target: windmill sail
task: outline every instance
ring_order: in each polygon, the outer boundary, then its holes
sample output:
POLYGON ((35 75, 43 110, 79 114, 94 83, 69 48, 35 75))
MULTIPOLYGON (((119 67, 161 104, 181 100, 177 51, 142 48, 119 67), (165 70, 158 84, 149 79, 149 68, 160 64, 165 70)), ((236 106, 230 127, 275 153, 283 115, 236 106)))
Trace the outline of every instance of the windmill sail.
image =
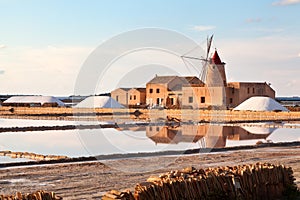
POLYGON ((209 39, 207 37, 207 52, 206 61, 208 58, 209 54, 212 42, 213 38, 213 34, 209 39))
POLYGON ((192 59, 199 60, 203 61, 203 66, 200 74, 199 75, 200 80, 204 83, 206 82, 207 64, 208 66, 209 59, 209 55, 212 43, 213 37, 213 35, 209 37, 207 37, 207 48, 206 57, 204 58, 200 58, 188 56, 186 56, 187 54, 194 50, 195 49, 193 49, 180 57, 182 58, 184 63, 186 64, 184 60, 185 59, 192 59))
POLYGON ((200 76, 200 80, 205 83, 206 82, 207 66, 209 61, 209 57, 208 59, 209 55, 211 46, 213 38, 213 34, 210 38, 207 38, 207 50, 206 59, 202 61, 204 61, 202 69, 200 76))

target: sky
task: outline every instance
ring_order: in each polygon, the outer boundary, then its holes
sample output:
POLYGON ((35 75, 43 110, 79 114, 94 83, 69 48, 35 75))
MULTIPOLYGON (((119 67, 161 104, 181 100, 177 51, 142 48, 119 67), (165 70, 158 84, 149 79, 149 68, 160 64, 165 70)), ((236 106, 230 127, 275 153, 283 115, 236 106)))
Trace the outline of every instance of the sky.
MULTIPOLYGON (((300 96, 300 20, 300 0, 257 0, 249 1, 229 0, 225 1, 213 0, 190 0, 186 1, 178 0, 146 0, 142 1, 134 0, 42 0, 0 0, 0 94, 34 94, 64 96, 75 94, 77 79, 91 55, 99 46, 115 37, 129 31, 152 27, 164 30, 170 30, 187 37, 198 43, 200 47, 205 48, 205 40, 208 35, 214 34, 213 48, 217 48, 222 61, 226 62, 227 81, 242 81, 269 82, 276 92, 276 96, 300 96)), ((105 74, 100 75, 94 93, 108 92, 117 87, 125 87, 144 86, 155 74, 170 75, 174 74, 185 75, 198 75, 196 71, 190 70, 182 71, 178 69, 185 65, 166 53, 141 49, 115 60, 105 74), (139 66, 133 69, 128 66, 139 66)), ((185 45, 175 41, 174 45, 185 45)), ((109 53, 116 49, 107 49, 109 53)), ((98 66, 104 69, 108 66, 98 66)), ((128 44, 135 41, 128 40, 128 44)))

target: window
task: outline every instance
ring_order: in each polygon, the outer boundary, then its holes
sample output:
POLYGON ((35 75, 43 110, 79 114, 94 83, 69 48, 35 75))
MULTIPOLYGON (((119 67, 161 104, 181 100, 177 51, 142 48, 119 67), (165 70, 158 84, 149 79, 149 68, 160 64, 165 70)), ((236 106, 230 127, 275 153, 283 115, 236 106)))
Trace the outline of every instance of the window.
POLYGON ((157 98, 156 103, 158 106, 160 103, 160 98, 157 98))
POLYGON ((173 105, 174 105, 174 98, 170 98, 170 104, 173 105))
POLYGON ((156 127, 156 131, 159 131, 160 129, 160 127, 156 127))
POLYGON ((158 87, 156 90, 156 93, 160 93, 160 89, 158 87))
POLYGON ((149 130, 152 131, 152 127, 150 125, 149 130))
POLYGON ((253 88, 253 95, 255 92, 255 88, 253 88))
POLYGON ((135 96, 134 94, 133 99, 136 100, 136 95, 135 96))
POLYGON ((153 93, 153 89, 151 88, 149 91, 149 93, 153 93))
POLYGON ((205 97, 201 97, 201 103, 205 103, 205 97))
POLYGON ((250 92, 250 88, 247 88, 248 95, 250 92))
POLYGON ((193 97, 189 97, 189 103, 193 103, 193 97))
POLYGON ((117 95, 116 97, 116 101, 119 101, 119 96, 117 95))
POLYGON ((233 87, 232 89, 232 94, 236 93, 235 92, 235 89, 233 87))
POLYGON ((130 95, 130 100, 132 100, 132 95, 130 95))
POLYGON ((233 103, 233 99, 231 97, 229 100, 230 105, 231 104, 233 103))

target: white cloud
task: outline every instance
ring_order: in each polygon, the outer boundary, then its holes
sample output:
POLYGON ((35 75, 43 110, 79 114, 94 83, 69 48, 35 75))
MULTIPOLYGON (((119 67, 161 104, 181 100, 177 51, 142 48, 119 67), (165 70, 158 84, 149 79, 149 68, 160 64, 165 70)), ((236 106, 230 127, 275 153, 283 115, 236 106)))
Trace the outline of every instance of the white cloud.
POLYGON ((7 46, 3 44, 0 44, 0 49, 6 48, 7 46))
POLYGON ((200 25, 196 25, 192 27, 193 30, 198 31, 205 31, 212 30, 216 28, 216 26, 212 26, 208 25, 209 26, 200 25))
POLYGON ((278 0, 280 1, 273 2, 272 5, 275 6, 283 6, 292 5, 299 4, 300 2, 300 0, 278 0))
POLYGON ((258 23, 262 22, 262 19, 260 18, 248 18, 247 20, 246 18, 246 23, 258 23))

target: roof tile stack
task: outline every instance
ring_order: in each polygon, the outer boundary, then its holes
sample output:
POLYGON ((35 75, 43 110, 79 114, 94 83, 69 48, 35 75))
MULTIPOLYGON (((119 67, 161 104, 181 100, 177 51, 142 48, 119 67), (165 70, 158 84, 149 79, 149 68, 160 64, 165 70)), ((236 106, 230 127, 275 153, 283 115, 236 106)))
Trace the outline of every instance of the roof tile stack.
POLYGON ((277 199, 282 197, 287 190, 297 190, 297 187, 294 182, 293 172, 291 168, 287 168, 282 165, 275 165, 267 163, 255 163, 257 164, 244 165, 229 167, 230 166, 204 169, 196 169, 192 167, 189 167, 182 170, 172 171, 162 174, 158 177, 151 177, 145 182, 140 183, 135 186, 134 197, 127 190, 126 195, 124 193, 109 192, 104 195, 103 199, 143 200, 179 200, 184 199, 188 200, 203 199, 277 199))

